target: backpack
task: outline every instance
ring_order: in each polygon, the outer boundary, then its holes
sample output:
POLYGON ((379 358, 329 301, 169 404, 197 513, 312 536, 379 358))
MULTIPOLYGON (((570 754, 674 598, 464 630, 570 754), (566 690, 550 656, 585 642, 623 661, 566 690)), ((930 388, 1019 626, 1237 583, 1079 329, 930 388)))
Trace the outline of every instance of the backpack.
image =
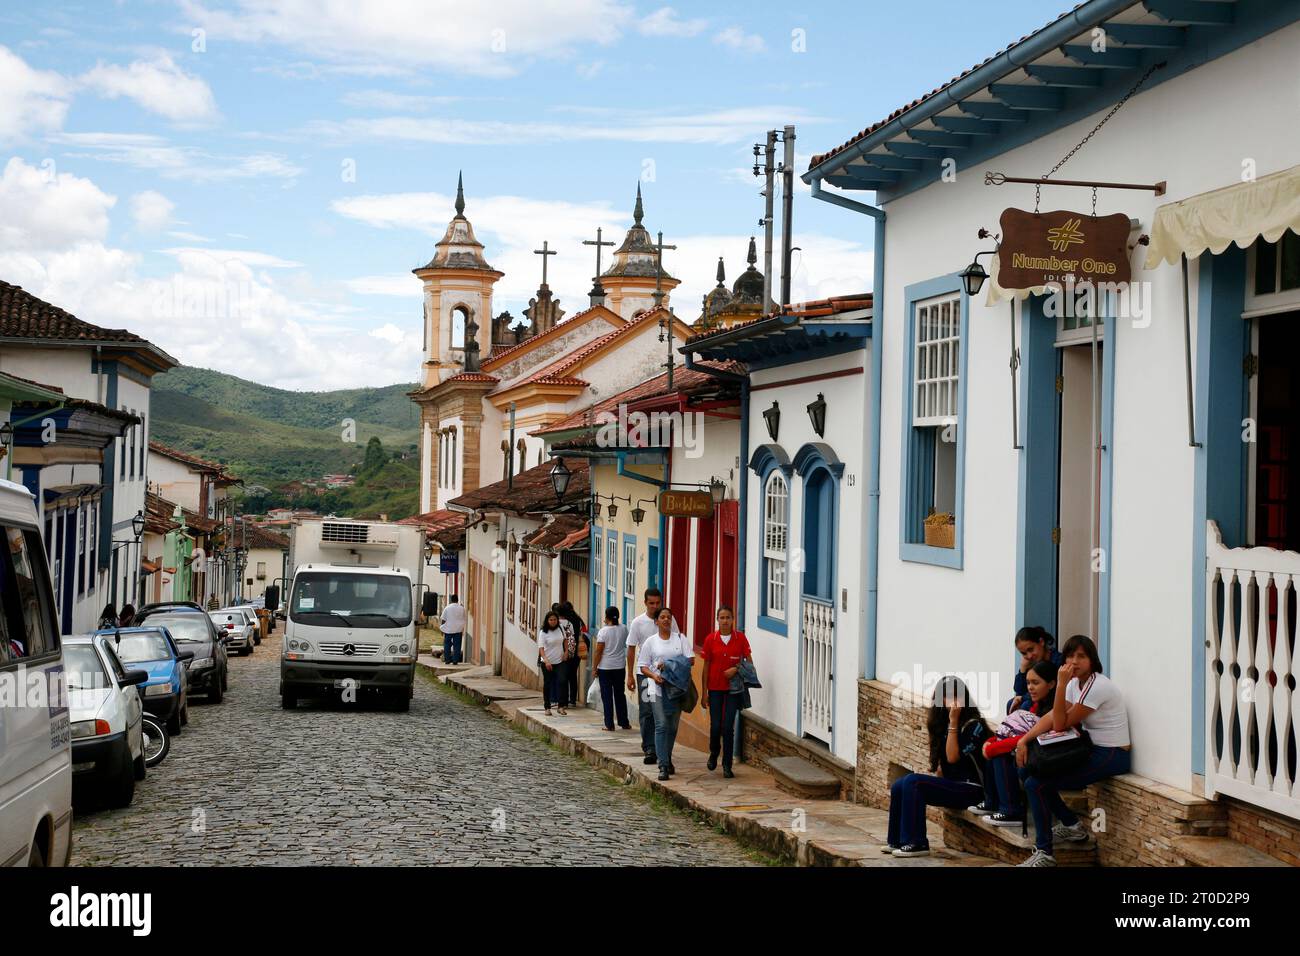
POLYGON ((998 727, 996 733, 997 737, 1004 738, 1022 736, 1035 726, 1040 717, 1027 709, 1011 711, 998 727))

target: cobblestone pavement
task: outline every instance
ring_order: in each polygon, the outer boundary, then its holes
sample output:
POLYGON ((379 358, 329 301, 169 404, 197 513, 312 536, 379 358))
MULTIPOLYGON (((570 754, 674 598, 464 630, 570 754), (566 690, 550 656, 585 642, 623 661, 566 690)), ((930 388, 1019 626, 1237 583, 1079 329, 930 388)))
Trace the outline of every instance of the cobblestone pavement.
POLYGON ((230 690, 221 706, 191 701, 191 720, 163 763, 150 770, 129 808, 115 811, 78 807, 74 824, 74 865, 346 865, 350 864, 745 865, 753 862, 734 841, 680 814, 655 807, 576 758, 555 751, 419 676, 410 713, 303 703, 294 712, 282 711, 278 694, 278 640, 272 638, 250 657, 230 659, 230 690))

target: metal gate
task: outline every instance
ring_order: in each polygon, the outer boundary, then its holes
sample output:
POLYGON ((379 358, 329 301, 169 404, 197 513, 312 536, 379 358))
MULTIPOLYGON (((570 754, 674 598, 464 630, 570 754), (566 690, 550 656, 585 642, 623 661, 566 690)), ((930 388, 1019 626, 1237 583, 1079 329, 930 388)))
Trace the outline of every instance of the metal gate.
POLYGON ((835 609, 832 602, 804 595, 802 601, 801 658, 801 727, 804 734, 818 738, 829 745, 831 740, 834 700, 833 678, 835 609))

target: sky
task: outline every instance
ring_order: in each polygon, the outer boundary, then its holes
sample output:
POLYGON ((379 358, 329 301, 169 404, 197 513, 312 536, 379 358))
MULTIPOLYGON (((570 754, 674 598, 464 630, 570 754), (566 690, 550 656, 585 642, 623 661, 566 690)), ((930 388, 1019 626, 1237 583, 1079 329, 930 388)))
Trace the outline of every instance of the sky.
MULTIPOLYGON (((6 0, 0 4, 0 277, 91 322, 142 334, 180 361, 288 389, 329 389, 416 381, 421 360, 421 284, 410 271, 428 261, 452 214, 457 175, 463 172, 467 211, 490 264, 505 274, 495 289, 494 309, 520 316, 541 280, 541 242, 550 243, 549 282, 569 316, 585 307, 595 260, 586 238, 622 239, 640 183, 647 227, 678 249, 664 254, 665 270, 683 281, 670 300, 676 314, 693 322, 723 256, 729 284, 744 270, 747 244, 764 212, 751 151, 768 129, 796 125, 796 172, 806 172, 809 160, 1049 21, 1069 5, 1057 0, 854 2, 637 3, 620 0, 365 0, 142 0, 30 4, 6 0)), ((793 300, 866 291, 871 285, 870 227, 862 216, 810 199, 806 186, 795 181, 793 300)))

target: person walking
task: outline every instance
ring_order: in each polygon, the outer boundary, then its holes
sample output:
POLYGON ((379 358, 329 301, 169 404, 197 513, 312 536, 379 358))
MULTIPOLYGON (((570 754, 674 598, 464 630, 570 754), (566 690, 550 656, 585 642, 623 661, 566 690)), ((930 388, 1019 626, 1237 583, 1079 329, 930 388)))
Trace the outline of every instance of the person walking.
POLYGON ((566 678, 568 700, 575 706, 582 706, 583 696, 580 692, 580 674, 583 661, 590 656, 590 640, 585 623, 570 601, 567 600, 558 605, 558 612, 562 620, 570 625, 574 638, 574 654, 569 660, 566 678))
POLYGON ((114 603, 107 603, 102 611, 97 624, 97 629, 109 629, 117 626, 118 622, 118 615, 114 603))
POLYGON ((603 730, 614 732, 614 716, 616 711, 619 729, 630 729, 626 697, 622 685, 622 677, 626 665, 628 628, 619 623, 620 611, 612 606, 605 610, 605 625, 597 632, 593 663, 599 684, 604 718, 603 730))
MULTIPOLYGON (((662 605, 662 592, 657 588, 647 588, 643 596, 645 611, 628 623, 627 649, 627 691, 637 691, 638 701, 638 714, 644 765, 657 764, 655 749, 655 721, 653 709, 646 693, 647 679, 637 666, 638 649, 641 643, 657 633, 655 620, 662 605)), ((671 630, 678 633, 679 629, 674 619, 671 630)))
POLYGON ((672 756, 685 690, 690 683, 693 647, 688 638, 675 629, 675 620, 670 609, 661 606, 655 618, 656 633, 639 643, 636 667, 646 679, 645 694, 649 698, 653 714, 655 733, 655 753, 659 768, 658 780, 666 782, 675 771, 672 756))
POLYGON ((705 667, 701 677, 703 688, 701 702, 710 715, 710 728, 708 770, 715 771, 721 753, 724 778, 733 778, 734 729, 742 692, 732 692, 732 679, 737 673, 741 662, 747 660, 752 664, 751 649, 743 632, 734 629, 734 612, 729 605, 721 605, 716 613, 717 628, 704 639, 701 651, 705 667))
POLYGON ((439 620, 439 627, 443 635, 443 662, 447 664, 458 664, 462 662, 462 647, 463 633, 466 621, 465 607, 459 603, 457 596, 453 594, 449 598, 441 613, 439 620))
POLYGON ((553 703, 557 705, 559 715, 567 715, 567 688, 565 660, 565 645, 568 638, 568 632, 555 611, 549 611, 546 616, 538 636, 539 658, 543 668, 543 699, 546 716, 550 716, 553 703))

